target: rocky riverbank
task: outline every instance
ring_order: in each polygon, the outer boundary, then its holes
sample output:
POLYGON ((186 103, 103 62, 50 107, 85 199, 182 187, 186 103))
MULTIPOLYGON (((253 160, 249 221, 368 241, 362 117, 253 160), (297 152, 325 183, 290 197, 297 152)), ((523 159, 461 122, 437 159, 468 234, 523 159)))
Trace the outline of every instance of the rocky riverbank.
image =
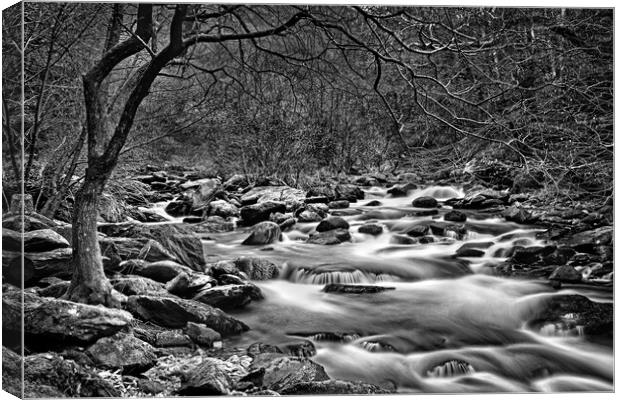
MULTIPOLYGON (((256 282, 276 279, 284 273, 283 264, 269 258, 269 248, 299 224, 318 223, 315 229, 287 239, 323 246, 333 246, 352 241, 355 234, 380 235, 385 227, 375 221, 402 217, 400 211, 382 209, 364 214, 365 222, 354 231, 345 218, 363 213, 355 205, 380 206, 380 200, 366 200, 363 188, 385 187, 390 198, 404 197, 416 188, 457 182, 464 177, 422 178, 406 173, 395 176, 379 174, 328 179, 306 190, 290 187, 277 179, 265 178, 252 182, 238 174, 224 179, 200 175, 194 170, 148 168, 130 179, 132 187, 141 187, 141 195, 120 199, 122 213, 102 210, 99 231, 105 271, 116 290, 123 294, 123 310, 73 303, 61 299, 71 280, 71 225, 36 214, 29 206, 23 223, 13 212, 3 215, 3 379, 8 389, 18 390, 20 310, 20 230, 24 228, 24 269, 25 393, 27 397, 185 395, 367 394, 393 392, 399 388, 389 382, 382 385, 331 378, 323 366, 311 359, 317 352, 312 342, 301 337, 288 343, 257 343, 241 348, 229 345, 230 339, 245 334, 253 328, 230 313, 264 300, 264 295, 256 282), (264 250, 265 257, 206 255, 202 244, 214 233, 245 231, 242 244, 264 250)), ((465 185, 463 196, 438 201, 435 197, 421 196, 412 200, 412 215, 431 217, 394 236, 398 245, 416 246, 438 240, 459 240, 468 234, 467 221, 482 216, 540 229, 537 240, 544 244, 516 243, 495 256, 506 258, 501 264, 489 266, 485 274, 546 281, 552 290, 574 286, 613 287, 613 211, 611 205, 595 206, 584 201, 552 205, 541 191, 528 193, 479 181, 465 185), (444 211, 443 219, 433 219, 444 211)), ((565 314, 597 340, 610 341, 613 327, 612 305, 595 303, 580 295, 566 295, 549 303, 545 313, 531 316, 529 324, 564 323, 565 314)), ((325 292, 361 295, 394 288, 328 283, 325 292)), ((462 259, 465 266, 489 247, 482 243, 462 245, 451 257, 462 259)), ((428 365, 429 373, 453 368, 449 364, 428 365)), ((323 332, 338 338, 339 332, 323 332)))

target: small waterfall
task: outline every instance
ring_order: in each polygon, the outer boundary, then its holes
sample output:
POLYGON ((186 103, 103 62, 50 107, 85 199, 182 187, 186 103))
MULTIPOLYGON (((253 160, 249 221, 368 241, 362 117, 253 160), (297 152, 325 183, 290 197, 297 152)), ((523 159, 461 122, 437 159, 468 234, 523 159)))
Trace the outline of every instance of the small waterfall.
POLYGON ((435 367, 431 370, 427 371, 427 376, 439 378, 448 377, 471 374, 475 372, 475 370, 473 366, 466 362, 458 360, 451 360, 435 367))
POLYGON ((387 274, 377 274, 370 272, 364 272, 359 270, 345 271, 331 271, 319 272, 311 269, 299 268, 292 272, 288 276, 288 280, 292 282, 310 284, 323 285, 335 283, 342 284, 370 284, 378 282, 385 282, 400 281, 398 277, 387 274))

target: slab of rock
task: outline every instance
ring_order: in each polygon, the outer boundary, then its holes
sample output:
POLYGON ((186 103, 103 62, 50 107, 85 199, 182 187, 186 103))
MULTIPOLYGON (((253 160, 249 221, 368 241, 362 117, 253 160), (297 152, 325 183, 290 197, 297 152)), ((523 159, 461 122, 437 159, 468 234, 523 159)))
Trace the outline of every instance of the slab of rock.
POLYGON ((269 221, 264 221, 255 225, 252 229, 251 233, 241 244, 248 245, 262 245, 274 243, 280 240, 281 232, 279 225, 273 222, 269 221))
POLYGON ((194 343, 207 347, 212 347, 214 343, 221 340, 221 336, 219 333, 203 324, 200 324, 192 322, 187 322, 186 333, 194 343))
POLYGON ((395 290, 395 287, 390 287, 370 285, 358 285, 342 284, 332 283, 325 286, 321 291, 328 293, 351 293, 358 294, 373 293, 377 293, 382 292, 388 290, 395 290))
MULTIPOLYGON (((23 270, 24 280, 26 287, 44 277, 57 277, 63 279, 70 279, 73 274, 72 252, 71 248, 62 248, 44 252, 23 254, 23 270)), ((21 285, 22 265, 22 253, 18 252, 3 251, 2 255, 3 275, 7 282, 17 285, 21 285)))
POLYGON ((86 352, 97 365, 106 368, 120 369, 125 373, 133 374, 142 372, 150 368, 155 364, 157 359, 154 348, 149 344, 137 338, 130 334, 122 333, 118 333, 112 336, 99 339, 96 343, 89 347, 86 352))
POLYGON ((6 250, 20 252, 23 237, 24 252, 45 252, 57 249, 70 247, 69 243, 64 237, 60 235, 52 229, 43 229, 26 232, 22 235, 21 232, 17 232, 9 229, 2 229, 2 241, 3 249, 6 250))
POLYGON ((136 295, 148 295, 161 294, 159 295, 167 294, 162 283, 153 280, 146 277, 129 275, 113 278, 110 280, 114 288, 114 289, 127 296, 136 295))
POLYGON ((248 330, 248 326, 218 309, 196 301, 177 298, 166 298, 154 296, 130 296, 127 301, 125 308, 138 318, 149 321, 164 327, 175 328, 184 328, 188 322, 202 323, 218 332, 222 335, 237 334, 248 330))
POLYGON ((265 362, 255 362, 252 364, 254 371, 260 371, 263 377, 256 377, 260 381, 258 386, 262 386, 279 393, 291 388, 300 383, 305 382, 325 381, 330 379, 322 366, 308 359, 300 358, 281 357, 277 354, 275 359, 266 358, 265 362), (264 368, 264 373, 261 372, 264 368))
POLYGON ((241 197, 241 204, 247 204, 254 202, 260 204, 266 202, 280 202, 284 203, 287 210, 292 210, 303 204, 306 197, 304 192, 302 190, 280 185, 281 186, 258 186, 253 188, 241 197))
POLYGON ((409 236, 414 237, 421 237, 427 235, 431 232, 429 226, 427 225, 416 225, 412 227, 405 233, 409 236))
POLYGON ((175 256, 162 246, 159 242, 149 239, 140 251, 138 258, 144 260, 148 262, 154 262, 161 261, 165 260, 178 261, 175 256))
POLYGON ((173 261, 157 261, 159 262, 148 263, 145 267, 138 271, 136 271, 136 274, 153 280, 162 283, 166 283, 182 273, 191 274, 192 270, 189 268, 173 261))
POLYGON ((217 200, 210 202, 208 207, 207 212, 209 216, 219 216, 223 218, 238 217, 240 213, 239 209, 234 205, 224 200, 217 200))
POLYGON ((342 229, 349 230, 349 224, 346 220, 341 217, 337 217, 329 217, 321 221, 316 228, 316 232, 324 232, 337 229, 342 229))
POLYGON ((207 396, 226 395, 230 393, 232 385, 232 381, 223 361, 213 358, 204 358, 201 364, 191 370, 187 379, 182 385, 181 389, 176 393, 182 396, 207 396))
POLYGON ((407 196, 409 191, 417 189, 417 185, 412 183, 408 183, 400 185, 395 185, 389 189, 387 191, 388 194, 392 195, 392 197, 405 197, 407 196))

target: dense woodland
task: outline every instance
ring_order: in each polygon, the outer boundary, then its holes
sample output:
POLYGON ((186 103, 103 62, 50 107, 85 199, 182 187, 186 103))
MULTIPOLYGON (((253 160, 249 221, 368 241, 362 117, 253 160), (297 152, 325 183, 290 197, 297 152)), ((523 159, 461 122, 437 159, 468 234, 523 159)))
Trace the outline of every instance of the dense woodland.
POLYGON ((377 394, 397 392, 608 391, 613 383, 613 102, 613 9, 172 4, 26 2, 3 10, 3 130, 3 380, 10 391, 32 397, 251 394, 377 394), (558 345, 536 335, 555 335, 558 345), (316 317, 313 306, 331 310, 316 317))

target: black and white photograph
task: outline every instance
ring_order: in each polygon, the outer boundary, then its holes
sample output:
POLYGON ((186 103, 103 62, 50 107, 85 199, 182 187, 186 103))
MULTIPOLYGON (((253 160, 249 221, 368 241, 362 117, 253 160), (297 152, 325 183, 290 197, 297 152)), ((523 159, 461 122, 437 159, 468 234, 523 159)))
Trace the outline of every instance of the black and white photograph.
POLYGON ((507 394, 566 393, 610 399, 615 391, 614 322, 614 2, 583 4, 387 2, 78 2, 26 1, 2 4, 2 386, 7 398, 281 396, 390 396, 507 394))

